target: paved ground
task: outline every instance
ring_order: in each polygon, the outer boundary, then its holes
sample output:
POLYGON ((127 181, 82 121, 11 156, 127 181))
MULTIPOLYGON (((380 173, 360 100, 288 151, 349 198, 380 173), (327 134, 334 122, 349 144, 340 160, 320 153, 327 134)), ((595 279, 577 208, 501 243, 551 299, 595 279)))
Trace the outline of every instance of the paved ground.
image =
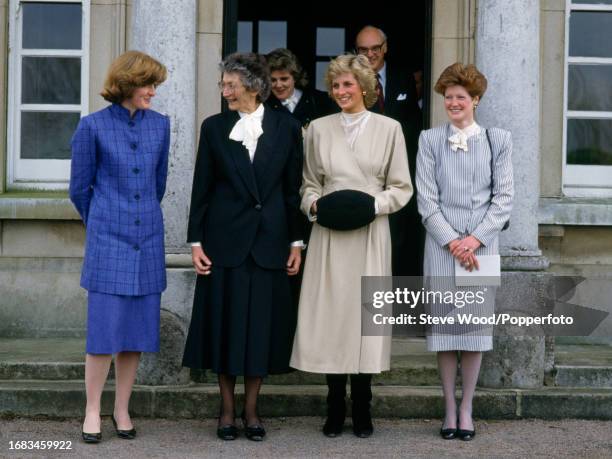
POLYGON ((103 419, 103 442, 97 445, 86 445, 79 441, 80 420, 52 421, 17 419, 0 421, 0 458, 35 457, 87 458, 94 457, 118 459, 159 458, 246 457, 287 458, 347 457, 352 458, 420 457, 487 458, 563 457, 574 458, 612 458, 612 421, 563 420, 559 421, 526 420, 514 421, 476 421, 477 436, 472 442, 446 441, 437 436, 440 420, 375 420, 375 435, 369 439, 356 439, 348 426, 341 438, 329 439, 320 434, 321 418, 277 418, 266 420, 268 435, 263 443, 250 442, 242 436, 234 442, 219 441, 214 434, 216 422, 212 420, 197 421, 189 420, 134 419, 140 435, 134 441, 116 439, 109 419, 103 419), (10 441, 39 440, 72 441, 72 449, 60 451, 22 450, 9 450, 10 441))

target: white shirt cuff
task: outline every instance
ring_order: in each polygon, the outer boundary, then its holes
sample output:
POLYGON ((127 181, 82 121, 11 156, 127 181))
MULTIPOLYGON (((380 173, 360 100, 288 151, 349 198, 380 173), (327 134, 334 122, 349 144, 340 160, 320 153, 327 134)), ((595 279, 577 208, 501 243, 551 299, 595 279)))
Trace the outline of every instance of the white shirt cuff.
POLYGON ((191 243, 191 247, 201 247, 201 242, 191 242, 190 245, 191 243))
POLYGON ((295 241, 291 242, 290 246, 293 247, 301 247, 303 250, 306 246, 306 244, 304 244, 303 240, 297 240, 299 241, 295 241))

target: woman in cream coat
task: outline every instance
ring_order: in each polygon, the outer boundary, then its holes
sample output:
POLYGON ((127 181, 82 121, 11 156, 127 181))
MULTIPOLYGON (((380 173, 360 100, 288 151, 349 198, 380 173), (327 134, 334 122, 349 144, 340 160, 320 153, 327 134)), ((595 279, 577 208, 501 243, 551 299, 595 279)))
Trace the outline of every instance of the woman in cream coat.
POLYGON ((328 417, 323 430, 327 436, 335 436, 341 433, 344 420, 347 374, 351 374, 351 398, 353 402, 353 431, 358 436, 367 438, 373 431, 370 417, 371 375, 389 369, 391 336, 361 336, 361 276, 391 276, 391 246, 388 215, 406 205, 412 195, 406 148, 400 124, 393 119, 367 111, 376 101, 376 78, 365 56, 343 55, 331 61, 325 77, 330 95, 343 112, 314 120, 309 126, 306 136, 301 208, 312 220, 316 220, 316 200, 337 190, 350 189, 368 193, 375 198, 376 219, 367 226, 351 231, 335 231, 314 223, 309 245, 309 255, 305 266, 291 366, 304 371, 327 374, 328 388, 328 417))

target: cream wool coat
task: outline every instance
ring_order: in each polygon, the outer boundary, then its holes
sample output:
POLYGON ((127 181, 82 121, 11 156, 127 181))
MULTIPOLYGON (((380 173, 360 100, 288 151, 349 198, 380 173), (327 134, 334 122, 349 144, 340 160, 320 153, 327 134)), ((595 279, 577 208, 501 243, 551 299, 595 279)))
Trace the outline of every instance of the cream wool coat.
POLYGON ((354 150, 350 148, 341 124, 340 113, 313 120, 306 133, 301 209, 308 215, 313 201, 336 190, 353 189, 369 193, 375 197, 378 213, 374 221, 365 227, 350 231, 334 231, 314 223, 310 239, 299 303, 298 320, 290 365, 300 370, 318 373, 377 373, 390 369, 391 336, 361 336, 361 276, 391 276, 391 246, 388 215, 402 208, 413 194, 405 143, 400 124, 391 118, 372 113, 355 142, 354 150))

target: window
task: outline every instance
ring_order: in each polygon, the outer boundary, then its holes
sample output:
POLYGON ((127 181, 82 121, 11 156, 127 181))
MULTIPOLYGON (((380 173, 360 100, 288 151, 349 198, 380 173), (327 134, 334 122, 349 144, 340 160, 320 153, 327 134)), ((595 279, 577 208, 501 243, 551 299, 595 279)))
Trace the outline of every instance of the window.
POLYGON ((345 28, 317 27, 316 32, 316 88, 322 91, 328 92, 325 82, 324 77, 331 59, 344 53, 345 49, 345 28))
POLYGON ((571 196, 612 196, 612 83, 612 4, 612 0, 567 0, 566 17, 566 56, 564 140, 564 193, 571 196))
POLYGON ((10 0, 11 19, 10 23, 8 135, 8 189, 67 189, 70 172, 70 139, 81 116, 88 112, 88 56, 89 0, 78 1, 68 0, 40 0, 36 1, 10 0))

